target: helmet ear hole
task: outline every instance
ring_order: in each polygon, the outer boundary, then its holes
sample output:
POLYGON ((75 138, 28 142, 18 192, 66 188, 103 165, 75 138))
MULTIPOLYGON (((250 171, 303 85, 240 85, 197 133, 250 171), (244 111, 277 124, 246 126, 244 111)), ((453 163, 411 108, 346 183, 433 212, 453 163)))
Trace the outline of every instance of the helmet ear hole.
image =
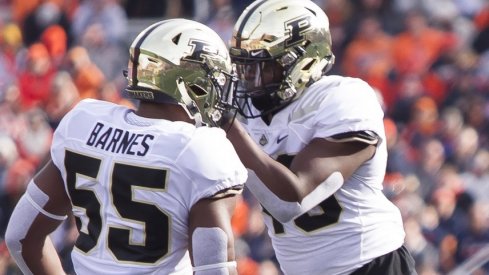
POLYGON ((311 69, 311 68, 316 62, 315 58, 314 60, 313 58, 311 61, 306 64, 302 68, 303 71, 307 71, 311 69))
POLYGON ((176 45, 178 45, 181 35, 181 33, 179 33, 179 34, 172 38, 172 42, 176 45))
POLYGON ((193 84, 189 86, 190 90, 197 96, 206 96, 208 93, 204 88, 198 85, 194 84, 193 84))

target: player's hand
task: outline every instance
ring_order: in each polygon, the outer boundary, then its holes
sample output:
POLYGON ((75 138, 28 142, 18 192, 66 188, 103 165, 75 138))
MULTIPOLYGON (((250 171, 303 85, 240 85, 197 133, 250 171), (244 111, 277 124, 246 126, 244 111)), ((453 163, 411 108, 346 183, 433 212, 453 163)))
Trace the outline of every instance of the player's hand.
POLYGON ((225 109, 221 114, 221 119, 218 121, 217 126, 225 130, 226 130, 231 126, 235 119, 237 114, 237 110, 233 109, 225 109))

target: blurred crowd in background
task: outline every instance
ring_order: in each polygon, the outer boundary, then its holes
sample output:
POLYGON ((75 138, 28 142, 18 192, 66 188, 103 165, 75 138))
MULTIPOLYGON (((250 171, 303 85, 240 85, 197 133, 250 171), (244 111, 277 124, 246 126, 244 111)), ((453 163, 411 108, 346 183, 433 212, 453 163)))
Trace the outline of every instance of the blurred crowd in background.
MULTIPOLYGON (((331 73, 362 78, 376 89, 385 111, 385 124, 389 154, 387 173, 384 184, 386 194, 400 208, 405 224, 407 247, 415 257, 418 273, 423 275, 444 274, 464 268, 463 274, 489 274, 489 162, 489 0, 317 0, 329 17, 336 63, 331 73)), ((11 211, 31 178, 47 156, 53 132, 62 116, 81 99, 89 97, 134 106, 124 95, 126 81, 122 74, 127 65, 129 44, 138 32, 150 24, 164 18, 183 17, 205 23, 219 33, 225 41, 230 41, 235 20, 251 0, 0 0, 0 237, 3 237, 11 211)), ((246 190, 241 197, 233 221, 236 243, 239 274, 244 275, 272 275, 280 273, 261 215, 260 206, 246 190)), ((52 235, 67 271, 71 271, 69 255, 77 232, 69 220, 52 235)), ((0 274, 20 274, 2 243, 0 249, 0 274)))

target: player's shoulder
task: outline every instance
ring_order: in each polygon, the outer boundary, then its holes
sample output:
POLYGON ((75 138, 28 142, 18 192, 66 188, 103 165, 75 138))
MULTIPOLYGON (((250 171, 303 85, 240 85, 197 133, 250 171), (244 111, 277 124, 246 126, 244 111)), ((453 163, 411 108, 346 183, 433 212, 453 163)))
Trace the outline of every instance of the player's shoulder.
POLYGON ((319 99, 326 98, 330 99, 341 98, 356 98, 364 96, 372 96, 374 91, 372 87, 368 83, 363 80, 359 78, 350 77, 335 75, 330 75, 328 76, 324 76, 310 86, 305 92, 303 96, 305 98, 314 98, 319 99))
POLYGON ((191 150, 201 150, 198 148, 204 146, 212 148, 220 148, 224 144, 230 142, 226 137, 224 130, 216 127, 196 127, 192 132, 190 136, 191 142, 189 145, 191 150))
POLYGON ((187 145, 178 159, 177 163, 184 171, 188 176, 198 182, 199 189, 206 190, 202 193, 205 198, 211 196, 219 192, 237 186, 239 190, 247 177, 247 170, 241 162, 234 148, 231 143, 226 137, 226 133, 222 129, 213 127, 197 127, 188 141, 187 145))
POLYGON ((306 110, 307 113, 325 111, 340 113, 366 109, 377 108, 380 106, 378 98, 373 88, 366 82, 358 78, 330 75, 332 76, 325 76, 320 79, 307 88, 297 102, 295 110, 306 110))
POLYGON ((127 107, 110 102, 101 100, 87 98, 80 101, 64 116, 58 125, 56 130, 57 132, 70 131, 74 131, 78 133, 82 133, 90 130, 85 127, 89 127, 91 122, 98 120, 112 120, 118 114, 129 110, 127 107))
POLYGON ((85 112, 87 113, 100 115, 100 114, 113 112, 113 110, 118 109, 127 109, 127 107, 123 106, 110 102, 102 100, 95 99, 89 98, 85 98, 87 99, 83 99, 76 104, 74 108, 69 112, 72 113, 80 113, 85 112))
POLYGON ((215 162, 216 166, 226 160, 237 158, 236 152, 230 141, 227 139, 225 131, 219 128, 213 127, 196 127, 191 136, 190 136, 184 153, 188 156, 192 156, 195 161, 194 163, 205 162, 215 162))
POLYGON ((332 75, 330 76, 325 76, 310 86, 293 106, 288 109, 288 117, 291 124, 308 124, 308 128, 318 136, 330 136, 347 132, 352 132, 368 130, 378 131, 384 114, 379 99, 372 87, 362 80, 357 78, 332 75))
POLYGON ((74 118, 78 121, 88 121, 92 118, 97 118, 102 119, 105 117, 112 117, 118 112, 126 112, 130 109, 128 107, 120 105, 111 102, 95 99, 87 98, 80 101, 67 113, 63 119, 64 121, 70 120, 74 118))

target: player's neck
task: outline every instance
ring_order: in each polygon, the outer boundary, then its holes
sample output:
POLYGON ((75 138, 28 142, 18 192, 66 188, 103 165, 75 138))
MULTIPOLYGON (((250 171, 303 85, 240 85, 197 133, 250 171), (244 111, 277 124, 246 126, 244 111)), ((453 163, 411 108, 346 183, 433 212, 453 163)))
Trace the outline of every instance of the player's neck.
POLYGON ((271 122, 273 118, 273 115, 271 114, 267 114, 269 115, 262 115, 261 118, 263 121, 264 122, 268 125, 270 125, 271 122))
POLYGON ((173 121, 184 121, 190 123, 194 123, 194 122, 180 105, 175 104, 161 103, 155 103, 141 102, 138 109, 135 112, 136 115, 143 117, 151 118, 156 119, 163 119, 173 121))

